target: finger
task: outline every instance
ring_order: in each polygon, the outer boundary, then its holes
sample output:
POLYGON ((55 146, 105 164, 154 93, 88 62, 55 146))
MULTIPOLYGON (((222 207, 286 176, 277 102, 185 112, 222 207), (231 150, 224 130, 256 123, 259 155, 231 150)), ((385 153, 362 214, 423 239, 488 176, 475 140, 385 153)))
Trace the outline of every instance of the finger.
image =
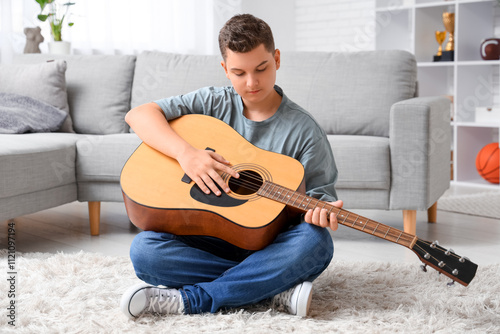
POLYGON ((194 179, 193 180, 198 186, 201 190, 203 192, 208 195, 211 191, 206 185, 202 178, 198 177, 194 179))
POLYGON ((214 184, 216 184, 227 193, 231 192, 231 190, 229 187, 229 186, 224 180, 216 171, 212 171, 210 174, 210 178, 214 181, 214 184))
POLYGON ((227 160, 221 155, 212 151, 208 151, 210 155, 211 155, 213 159, 219 162, 227 165, 231 163, 227 160))
POLYGON ((321 210, 320 208, 316 208, 313 210, 312 221, 314 225, 316 225, 321 226, 321 210))
POLYGON ((238 173, 233 169, 232 168, 222 164, 220 164, 217 166, 220 171, 229 175, 236 178, 239 178, 239 173, 238 173))
POLYGON ((235 170, 228 166, 229 164, 230 166, 230 162, 226 160, 223 156, 214 152, 210 153, 213 159, 220 163, 221 164, 217 165, 217 169, 232 176, 239 179, 239 175, 235 170))
POLYGON ((332 230, 335 231, 338 229, 338 223, 336 217, 337 216, 333 213, 331 213, 330 216, 329 225, 332 230))
POLYGON ((343 202, 342 200, 338 200, 334 202, 332 202, 332 205, 338 208, 342 208, 343 206, 343 202))
POLYGON ((327 215, 327 209, 322 209, 320 210, 319 219, 320 219, 319 223, 321 227, 325 227, 329 226, 329 221, 327 215))
POLYGON ((211 177, 207 174, 205 174, 205 175, 201 177, 204 184, 208 187, 209 191, 205 191, 206 194, 210 194, 210 192, 212 192, 216 195, 219 196, 221 195, 221 191, 220 190, 216 185, 211 177))

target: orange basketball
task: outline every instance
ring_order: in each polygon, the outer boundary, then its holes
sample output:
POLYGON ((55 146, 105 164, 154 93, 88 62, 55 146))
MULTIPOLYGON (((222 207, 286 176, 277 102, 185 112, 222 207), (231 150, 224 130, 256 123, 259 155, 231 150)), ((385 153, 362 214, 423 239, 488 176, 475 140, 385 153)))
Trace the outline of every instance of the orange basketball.
POLYGON ((500 162, 499 151, 499 142, 488 144, 481 149, 478 154, 476 158, 476 166, 477 170, 482 177, 489 182, 499 184, 500 171, 499 166, 500 162))

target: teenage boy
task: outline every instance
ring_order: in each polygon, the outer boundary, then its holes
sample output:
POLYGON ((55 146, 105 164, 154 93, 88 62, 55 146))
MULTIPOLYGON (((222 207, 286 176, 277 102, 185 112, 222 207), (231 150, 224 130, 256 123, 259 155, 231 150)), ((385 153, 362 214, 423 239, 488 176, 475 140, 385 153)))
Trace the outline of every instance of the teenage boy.
MULTIPOLYGON (((219 45, 223 60, 221 64, 233 87, 207 87, 188 94, 163 99, 134 108, 126 115, 126 121, 145 143, 166 155, 176 159, 188 176, 206 193, 220 195, 219 185, 223 191, 230 192, 228 185, 221 178, 220 173, 227 173, 236 178, 240 176, 222 156, 214 152, 194 148, 172 130, 167 121, 186 114, 199 113, 218 118, 230 125, 250 142, 263 149, 287 155, 299 160, 305 168, 306 193, 341 208, 343 201, 336 201, 335 183, 337 172, 332 152, 325 134, 309 113, 287 98, 280 87, 275 86, 276 72, 280 66, 280 51, 275 48, 271 30, 265 22, 248 14, 235 16, 226 23, 219 33, 219 45)), ((132 319, 144 313, 169 314, 196 314, 253 304, 273 297, 274 302, 289 312, 301 316, 307 315, 312 295, 312 283, 328 266, 333 255, 333 243, 326 227, 336 230, 338 225, 334 213, 327 217, 327 211, 317 208, 306 213, 301 220, 290 222, 290 227, 278 235, 272 244, 259 251, 247 251, 215 238, 199 236, 178 236, 161 232, 146 231, 138 234, 132 243, 130 254, 137 276, 145 282, 132 287, 124 293, 121 303, 122 311, 132 319)))

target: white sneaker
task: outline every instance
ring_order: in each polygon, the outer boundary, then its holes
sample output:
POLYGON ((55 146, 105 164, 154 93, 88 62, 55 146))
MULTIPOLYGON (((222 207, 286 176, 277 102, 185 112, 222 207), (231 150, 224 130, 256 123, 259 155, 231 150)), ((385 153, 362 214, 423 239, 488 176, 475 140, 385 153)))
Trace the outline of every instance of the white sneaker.
POLYGON ((123 294, 120 305, 122 312, 130 318, 135 318, 144 313, 163 314, 184 314, 184 305, 181 294, 179 290, 162 287, 153 286, 145 283, 140 283, 131 287, 123 294))
POLYGON ((307 281, 300 284, 273 297, 273 304, 278 307, 281 306, 285 308, 288 313, 302 317, 307 316, 311 302, 312 296, 312 283, 307 281))

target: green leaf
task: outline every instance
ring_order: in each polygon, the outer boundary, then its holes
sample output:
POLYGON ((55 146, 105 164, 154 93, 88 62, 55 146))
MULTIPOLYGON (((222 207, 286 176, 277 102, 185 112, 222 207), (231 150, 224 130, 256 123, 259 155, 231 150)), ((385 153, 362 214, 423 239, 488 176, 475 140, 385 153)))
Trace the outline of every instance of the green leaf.
POLYGON ((69 27, 70 25, 70 27, 74 25, 74 23, 73 22, 69 22, 68 25, 69 27))
POLYGON ((45 0, 35 0, 40 6, 41 8, 41 10, 42 12, 49 1, 45 0))
POLYGON ((50 15, 44 15, 40 14, 37 16, 40 21, 45 22, 49 16, 50 15))

